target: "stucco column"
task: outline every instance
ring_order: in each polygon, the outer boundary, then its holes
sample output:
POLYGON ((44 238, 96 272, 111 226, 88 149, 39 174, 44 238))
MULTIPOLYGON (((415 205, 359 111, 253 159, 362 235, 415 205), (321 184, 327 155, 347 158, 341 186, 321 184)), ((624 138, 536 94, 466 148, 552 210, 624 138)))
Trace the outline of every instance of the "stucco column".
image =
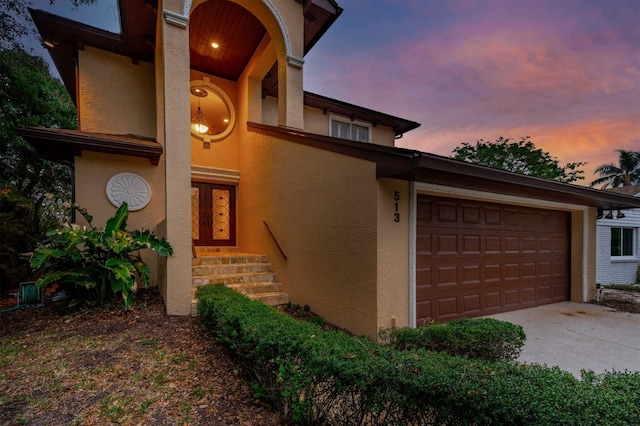
POLYGON ((304 109, 303 76, 302 64, 296 61, 291 64, 288 61, 278 60, 278 96, 279 104, 278 125, 286 127, 304 130, 304 109))
POLYGON ((166 208, 166 236, 175 251, 167 260, 165 298, 167 313, 171 315, 189 315, 191 306, 191 265, 192 261, 191 240, 191 201, 190 197, 191 161, 189 123, 190 119, 189 92, 190 64, 187 19, 164 8, 160 23, 162 34, 162 63, 156 63, 156 67, 162 67, 163 80, 158 89, 164 93, 157 98, 162 102, 158 109, 163 109, 162 124, 164 137, 166 208))

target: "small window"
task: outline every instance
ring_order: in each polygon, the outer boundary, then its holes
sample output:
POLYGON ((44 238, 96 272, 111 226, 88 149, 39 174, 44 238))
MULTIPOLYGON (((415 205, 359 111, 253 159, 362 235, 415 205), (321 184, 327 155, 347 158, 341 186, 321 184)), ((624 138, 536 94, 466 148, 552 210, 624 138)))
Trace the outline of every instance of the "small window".
POLYGON ((369 142, 369 128, 364 126, 361 126, 356 124, 352 124, 351 127, 351 139, 356 141, 363 142, 369 142))
POLYGON ((634 228, 611 228, 611 257, 630 256, 634 256, 634 228))
POLYGON ((331 126, 331 136, 334 137, 344 139, 350 139, 350 135, 349 133, 350 127, 348 123, 341 122, 333 119, 331 126))
POLYGON ((331 127, 330 125, 331 132, 330 136, 338 138, 352 140, 360 142, 370 142, 371 127, 365 123, 354 123, 331 118, 331 127))

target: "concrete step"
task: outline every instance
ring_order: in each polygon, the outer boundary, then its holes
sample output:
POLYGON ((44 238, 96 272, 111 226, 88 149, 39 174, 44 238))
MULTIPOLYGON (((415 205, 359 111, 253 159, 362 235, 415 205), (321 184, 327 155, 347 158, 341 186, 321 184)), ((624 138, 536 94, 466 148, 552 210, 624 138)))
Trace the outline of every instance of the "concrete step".
POLYGON ((263 303, 270 306, 275 306, 285 304, 289 302, 289 297, 287 293, 279 292, 275 292, 273 293, 249 294, 246 296, 253 300, 258 300, 263 303))
POLYGON ((271 272, 264 272, 262 273, 240 274, 214 275, 192 276, 192 282, 193 286, 197 286, 209 284, 223 283, 229 285, 235 284, 256 283, 275 282, 275 273, 271 272))
MULTIPOLYGON (((289 303, 289 297, 287 293, 281 292, 270 292, 268 293, 246 294, 247 297, 253 300, 257 300, 269 306, 276 306, 289 303)), ((191 313, 192 316, 198 316, 197 307, 197 300, 194 295, 192 298, 191 313)))
POLYGON ((235 264, 223 264, 207 266, 192 266, 192 274, 194 277, 199 276, 215 276, 237 274, 258 274, 272 271, 272 265, 269 263, 239 263, 235 264))
POLYGON ((233 289, 240 293, 248 296, 252 295, 270 293, 282 293, 282 289, 283 287, 282 283, 272 282, 266 283, 254 283, 232 284, 228 285, 228 287, 233 289))
POLYGON ((222 265, 233 264, 256 263, 268 263, 267 255, 246 254, 235 253, 233 254, 222 254, 193 258, 192 263, 193 266, 203 266, 222 265))
POLYGON ((208 284, 223 283, 238 292, 254 300, 258 300, 271 306, 289 303, 288 294, 282 292, 282 284, 275 282, 276 276, 272 271, 272 266, 268 261, 267 256, 248 253, 242 253, 236 248, 226 249, 207 247, 196 247, 197 257, 192 260, 192 315, 197 315, 197 301, 195 295, 197 286, 208 284))
POLYGON ((196 254, 198 257, 210 255, 229 254, 239 253, 239 249, 236 247, 214 247, 200 246, 196 246, 195 249, 196 254))
MULTIPOLYGON (((230 288, 244 295, 248 295, 264 293, 275 293, 282 292, 283 287, 282 283, 270 282, 261 283, 259 282, 251 282, 253 283, 229 284, 226 286, 230 288)), ((194 286, 192 289, 192 296, 195 300, 198 286, 194 286)))

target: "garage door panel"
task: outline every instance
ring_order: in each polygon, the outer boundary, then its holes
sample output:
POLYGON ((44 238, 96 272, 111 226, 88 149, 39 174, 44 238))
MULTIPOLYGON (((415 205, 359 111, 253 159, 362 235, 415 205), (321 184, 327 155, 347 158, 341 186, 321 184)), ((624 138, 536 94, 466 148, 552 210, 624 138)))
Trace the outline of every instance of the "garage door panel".
POLYGON ((485 212, 484 216, 485 220, 484 223, 486 226, 497 225, 501 225, 502 222, 501 219, 502 216, 500 208, 493 207, 489 207, 485 206, 484 211, 485 212))
POLYGON ((445 202, 439 202, 437 205, 437 221, 443 223, 450 223, 457 222, 457 204, 453 203, 445 202))
POLYGON ((416 307, 417 325, 426 325, 428 320, 437 317, 432 310, 432 302, 429 298, 425 300, 422 300, 417 303, 416 307))
POLYGON ((484 283, 497 282, 502 281, 501 264, 497 263, 498 264, 484 264, 484 283))
POLYGON ((471 265, 463 265, 462 268, 463 271, 462 284, 468 285, 475 284, 481 284, 481 269, 479 264, 471 265))
POLYGON ((541 300, 547 300, 551 299, 552 292, 551 287, 551 285, 546 285, 542 286, 538 286, 538 299, 541 300))
POLYGON ((563 282, 558 284, 553 285, 553 293, 552 300, 559 301, 564 301, 568 299, 568 294, 567 289, 563 282))
POLYGON ((502 252, 501 236, 496 235, 485 235, 485 254, 498 254, 502 252))
POLYGON ((516 263, 508 263, 504 265, 504 279, 505 281, 514 280, 518 281, 521 279, 520 274, 520 264, 516 263))
POLYGON ((515 305, 519 305, 521 303, 520 296, 520 290, 518 289, 511 289, 503 291, 503 294, 504 306, 507 307, 515 305))
POLYGON ((527 262, 522 264, 522 278, 535 278, 537 277, 536 272, 536 264, 531 262, 527 262))
POLYGON ((522 288, 522 302, 525 303, 534 303, 537 299, 536 290, 535 286, 531 286, 531 287, 522 288))
POLYGON ((416 250, 418 255, 422 254, 426 254, 428 255, 432 254, 432 240, 430 232, 428 229, 423 227, 424 228, 417 228, 417 235, 416 244, 417 242, 416 250))
POLYGON ((459 309, 458 297, 454 296, 450 296, 448 297, 439 297, 436 302, 436 314, 438 319, 450 320, 459 317, 460 307, 459 309))
POLYGON ((457 239, 457 235, 453 234, 443 234, 437 236, 437 243, 436 247, 435 254, 439 255, 456 254, 458 253, 457 239))
POLYGON ((463 244, 463 248, 462 250, 463 254, 472 254, 476 255, 481 253, 481 237, 478 235, 463 235, 462 238, 463 244))
POLYGON ((473 206, 469 205, 462 206, 463 216, 463 222, 466 224, 477 224, 481 223, 481 210, 480 206, 474 205, 473 206))
POLYGON ((434 283, 437 287, 457 286, 458 280, 457 265, 444 265, 440 266, 435 266, 435 273, 436 271, 434 283))
POLYGON ((440 321, 465 316, 476 316, 567 300, 569 292, 569 233, 570 213, 515 206, 419 195, 418 206, 419 225, 417 232, 417 296, 417 319, 429 317, 440 321))
POLYGON ((507 236, 504 237, 505 249, 505 253, 519 253, 520 251, 520 241, 518 237, 516 236, 513 237, 507 236))
POLYGON ((500 292, 496 291, 490 291, 484 293, 485 305, 485 309, 489 310, 491 309, 500 308, 502 304, 501 301, 501 297, 500 292))
POLYGON ((536 242, 537 242, 535 237, 523 237, 522 240, 522 252, 525 253, 531 254, 539 252, 538 251, 538 246, 536 242))
POLYGON ((542 278, 546 278, 551 276, 551 263, 547 261, 543 261, 538 263, 539 270, 538 275, 542 278))
POLYGON ((417 287, 431 287, 432 281, 431 279, 432 269, 431 267, 422 267, 416 271, 416 275, 417 287))
POLYGON ((465 315, 469 315, 479 313, 481 310, 481 294, 471 294, 469 295, 464 295, 462 298, 462 310, 465 315))

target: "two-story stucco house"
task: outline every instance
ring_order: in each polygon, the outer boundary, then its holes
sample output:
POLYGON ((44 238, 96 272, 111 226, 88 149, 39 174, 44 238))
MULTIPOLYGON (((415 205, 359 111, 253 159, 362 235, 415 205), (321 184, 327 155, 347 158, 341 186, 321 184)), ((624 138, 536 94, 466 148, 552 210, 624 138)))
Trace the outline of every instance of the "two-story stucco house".
POLYGON ((477 316, 568 300, 583 302, 595 296, 596 210, 640 207, 640 199, 488 169, 423 152, 394 147, 396 139, 420 125, 415 122, 304 91, 304 57, 342 12, 335 0, 119 0, 122 33, 114 34, 33 9, 31 14, 79 111, 79 130, 24 129, 21 134, 46 157, 74 159, 75 201, 95 215, 96 224, 107 219, 123 199, 132 207, 129 225, 158 231, 174 246, 175 255, 154 263, 156 281, 169 314, 186 315, 192 311, 192 285, 221 280, 247 293, 264 291, 266 301, 307 304, 326 320, 356 333, 375 336, 379 327, 418 325, 430 318, 441 321, 462 316, 477 316))

